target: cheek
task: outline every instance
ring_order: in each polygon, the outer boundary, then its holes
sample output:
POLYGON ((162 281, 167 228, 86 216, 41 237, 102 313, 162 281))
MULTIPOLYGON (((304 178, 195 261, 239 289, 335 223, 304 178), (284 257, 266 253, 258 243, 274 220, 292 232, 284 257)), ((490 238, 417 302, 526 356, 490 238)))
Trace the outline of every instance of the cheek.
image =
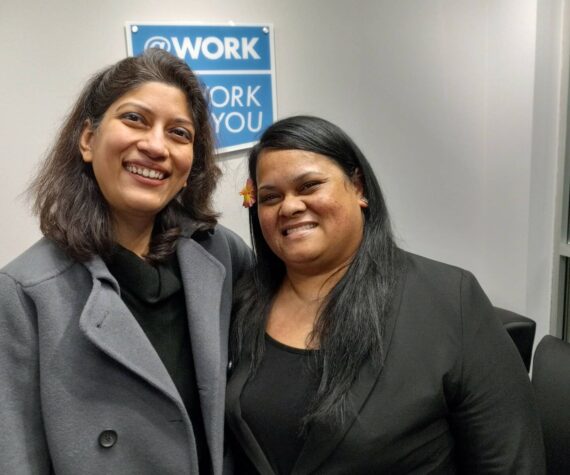
POLYGON ((180 158, 176 160, 174 168, 173 178, 175 178, 177 183, 181 182, 183 186, 191 185, 190 178, 190 174, 192 170, 193 160, 192 158, 188 159, 189 158, 182 159, 180 158))
POLYGON ((323 219, 328 219, 343 213, 343 205, 342 201, 336 199, 336 198, 328 196, 323 196, 319 197, 315 197, 309 204, 310 210, 323 219))
POLYGON ((262 210, 258 210, 258 218, 263 235, 266 241, 271 241, 275 239, 274 235, 277 231, 274 225, 275 219, 274 221, 273 213, 269 209, 263 208, 262 210))
POLYGON ((187 156, 186 162, 185 164, 187 169, 187 173, 189 174, 192 168, 194 161, 194 156, 192 152, 188 158, 187 156))
POLYGON ((188 155, 184 157, 183 157, 177 161, 177 167, 181 174, 186 176, 187 177, 190 173, 192 168, 193 162, 193 154, 188 155))
POLYGON ((108 166, 104 161, 100 160, 94 160, 91 164, 94 176, 95 176, 95 180, 100 189, 104 188, 108 181, 111 174, 108 166))

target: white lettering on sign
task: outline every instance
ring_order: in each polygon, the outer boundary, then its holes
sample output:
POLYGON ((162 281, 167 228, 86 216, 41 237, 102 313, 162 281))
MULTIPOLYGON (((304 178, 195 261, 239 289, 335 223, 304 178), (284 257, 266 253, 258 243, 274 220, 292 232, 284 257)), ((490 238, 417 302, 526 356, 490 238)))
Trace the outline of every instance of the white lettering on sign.
POLYGON ((253 105, 261 108, 261 104, 256 97, 256 95, 262 87, 258 85, 254 87, 249 84, 246 89, 246 94, 245 105, 242 100, 244 93, 244 89, 240 86, 232 86, 231 89, 221 86, 215 86, 209 89, 209 94, 212 105, 218 108, 226 107, 229 103, 233 108, 237 105, 240 107, 250 107, 253 105))
MULTIPOLYGON (((213 87, 208 90, 211 104, 216 108, 224 108, 228 106, 242 108, 257 107, 261 107, 261 103, 256 96, 261 89, 261 85, 253 86, 249 85, 245 87, 234 85, 230 87, 226 87, 218 85, 213 87)), ((220 132, 221 126, 231 133, 236 134, 242 132, 245 128, 249 132, 255 133, 261 130, 263 122, 263 112, 258 110, 256 118, 254 112, 249 111, 245 112, 232 111, 230 112, 212 112, 211 116, 214 122, 216 135, 220 132)))
POLYGON ((247 91, 247 103, 248 105, 252 103, 253 101, 259 107, 261 107, 261 104, 256 100, 255 95, 259 90, 261 86, 257 85, 253 90, 251 86, 248 86, 247 91))
POLYGON ((254 126, 254 113, 250 112, 244 113, 234 111, 227 114, 224 112, 217 114, 212 111, 211 115, 215 125, 215 132, 217 135, 220 131, 221 125, 231 133, 241 133, 246 127, 249 132, 259 132, 261 129, 263 121, 263 112, 259 111, 257 114, 257 122, 254 126))
POLYGON ((222 56, 226 59, 247 59, 251 58, 256 60, 261 59, 255 48, 259 38, 255 37, 251 38, 244 37, 240 38, 230 37, 224 37, 223 40, 215 36, 205 37, 196 37, 193 39, 189 37, 184 37, 181 44, 178 37, 171 37, 171 41, 177 56, 183 60, 188 54, 192 60, 197 60, 201 55, 210 60, 219 60, 222 56))

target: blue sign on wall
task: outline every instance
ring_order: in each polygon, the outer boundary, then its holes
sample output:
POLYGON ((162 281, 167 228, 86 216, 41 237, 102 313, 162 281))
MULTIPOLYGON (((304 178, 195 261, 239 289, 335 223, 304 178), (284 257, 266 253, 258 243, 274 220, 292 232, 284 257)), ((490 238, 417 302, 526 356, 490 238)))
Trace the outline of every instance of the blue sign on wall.
POLYGON ((147 23, 127 22, 126 27, 128 55, 139 55, 147 48, 156 47, 164 49, 184 60, 200 78, 206 87, 210 99, 212 123, 216 132, 219 152, 227 152, 250 147, 256 142, 263 131, 274 121, 276 114, 272 31, 270 25, 223 25, 147 23))

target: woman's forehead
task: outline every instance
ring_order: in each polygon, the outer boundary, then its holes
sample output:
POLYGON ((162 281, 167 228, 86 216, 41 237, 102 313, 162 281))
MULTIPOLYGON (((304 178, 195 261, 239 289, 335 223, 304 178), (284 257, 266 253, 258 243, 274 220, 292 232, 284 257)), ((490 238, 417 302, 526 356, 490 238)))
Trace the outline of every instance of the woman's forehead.
POLYGON ((301 179, 309 175, 328 175, 332 174, 337 175, 341 174, 345 175, 341 167, 333 160, 327 156, 313 152, 303 150, 291 149, 281 150, 271 149, 261 150, 258 159, 256 172, 258 185, 261 185, 260 181, 271 181, 296 180, 301 179))

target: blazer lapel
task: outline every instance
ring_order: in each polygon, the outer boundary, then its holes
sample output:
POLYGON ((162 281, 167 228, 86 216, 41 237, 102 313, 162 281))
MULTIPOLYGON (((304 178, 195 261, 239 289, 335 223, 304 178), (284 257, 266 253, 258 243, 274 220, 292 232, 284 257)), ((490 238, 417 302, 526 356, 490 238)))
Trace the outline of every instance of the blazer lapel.
POLYGON ((305 474, 314 472, 329 456, 344 437, 358 416, 361 408, 375 384, 382 370, 377 370, 369 361, 361 368, 357 380, 353 383, 349 395, 350 406, 344 420, 341 425, 331 428, 327 423, 315 423, 310 429, 306 441, 293 469, 292 474, 297 475, 305 474))
POLYGON ((89 340, 108 355, 167 395, 183 410, 183 404, 169 374, 140 326, 121 299, 118 284, 109 272, 101 259, 95 258, 85 264, 93 276, 93 288, 80 317, 80 327, 89 340))
POLYGON ((235 436, 244 450, 247 456, 256 468, 261 475, 275 474, 260 445, 242 416, 241 412, 240 397, 248 378, 250 362, 251 361, 245 357, 236 367, 228 383, 226 405, 227 403, 227 420, 235 436))
MULTIPOLYGON (((300 475, 314 472, 326 460, 343 438, 355 421, 368 397, 375 385, 382 371, 382 367, 377 368, 368 360, 360 370, 357 378, 350 389, 349 396, 350 405, 345 418, 341 425, 333 428, 324 423, 314 424, 310 429, 305 443, 291 474, 300 475)), ((405 269, 399 273, 401 277, 397 283, 390 311, 387 315, 384 338, 384 360, 388 352, 399 310, 405 281, 405 269)))
POLYGON ((186 299, 186 304, 189 322, 189 329, 202 413, 206 435, 213 462, 222 460, 223 452, 224 391, 225 379, 221 380, 222 375, 225 376, 225 368, 221 371, 220 311, 221 295, 226 272, 224 266, 195 241, 188 238, 180 238, 177 251, 186 299))

